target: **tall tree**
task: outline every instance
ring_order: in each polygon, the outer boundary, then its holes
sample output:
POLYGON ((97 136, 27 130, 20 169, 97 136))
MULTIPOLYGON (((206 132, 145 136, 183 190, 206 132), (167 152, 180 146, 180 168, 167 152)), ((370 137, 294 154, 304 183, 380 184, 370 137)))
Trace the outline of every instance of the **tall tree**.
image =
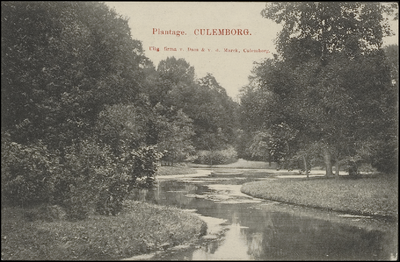
POLYGON ((141 43, 131 38, 130 29, 126 20, 102 3, 68 2, 2 2, 2 103, 4 128, 11 131, 12 139, 24 143, 42 139, 47 141, 53 147, 63 148, 74 140, 85 137, 93 130, 97 116, 106 104, 126 103, 137 100, 140 83, 143 79, 142 66, 146 60, 143 54, 141 43))
POLYGON ((399 80, 399 54, 398 49, 399 49, 398 45, 389 45, 384 47, 385 54, 386 56, 391 69, 391 74, 392 84, 394 88, 394 89, 398 90, 399 80))
POLYGON ((2 189, 11 204, 35 201, 61 205, 66 208, 70 218, 84 218, 96 203, 114 214, 122 207, 122 201, 133 187, 144 181, 150 185, 156 170, 156 163, 160 156, 154 148, 148 146, 148 113, 152 110, 143 92, 144 72, 149 66, 140 42, 132 39, 127 21, 103 3, 81 2, 15 2, 1 2, 2 10, 2 66, 1 71, 2 137, 6 138, 2 147, 10 149, 2 164, 2 189))
POLYGON ((340 161, 357 155, 359 143, 373 137, 393 120, 386 112, 395 109, 387 94, 390 87, 390 72, 381 49, 382 37, 390 31, 383 17, 384 7, 378 3, 342 3, 336 2, 308 3, 268 3, 262 13, 264 17, 284 25, 277 39, 278 56, 261 64, 256 72, 260 89, 279 103, 271 104, 272 112, 281 111, 271 120, 266 119, 268 128, 276 121, 284 122, 297 131, 301 138, 308 142, 303 144, 303 151, 307 148, 307 144, 319 143, 325 160, 327 177, 332 175, 332 163, 337 162, 337 175, 340 161))
POLYGON ((352 57, 360 52, 366 52, 379 49, 382 45, 382 37, 391 33, 387 18, 384 18, 383 14, 388 12, 389 6, 381 3, 341 2, 295 2, 291 3, 268 3, 261 13, 263 17, 270 19, 284 26, 277 39, 277 48, 279 53, 286 59, 291 59, 297 62, 300 62, 310 58, 317 57, 324 60, 327 55, 339 52, 345 52, 348 57, 352 57))
POLYGON ((235 115, 234 115, 236 104, 227 94, 225 89, 218 83, 214 76, 208 74, 204 77, 200 79, 195 78, 194 68, 183 59, 177 59, 173 57, 161 61, 158 66, 157 70, 160 80, 158 81, 159 87, 155 87, 156 90, 161 90, 161 97, 160 101, 162 105, 168 108, 175 108, 176 111, 180 109, 192 120, 195 134, 192 138, 192 142, 196 149, 211 150, 223 148, 234 142, 235 115))

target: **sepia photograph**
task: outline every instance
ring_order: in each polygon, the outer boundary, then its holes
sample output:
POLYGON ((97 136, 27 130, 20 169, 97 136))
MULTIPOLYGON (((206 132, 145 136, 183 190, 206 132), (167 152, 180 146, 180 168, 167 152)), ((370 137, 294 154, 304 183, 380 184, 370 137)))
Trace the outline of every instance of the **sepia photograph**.
POLYGON ((1 260, 103 260, 114 261, 129 260, 172 261, 176 260, 361 261, 398 261, 398 171, 399 97, 398 2, 176 2, 20 1, 1 1, 1 260))

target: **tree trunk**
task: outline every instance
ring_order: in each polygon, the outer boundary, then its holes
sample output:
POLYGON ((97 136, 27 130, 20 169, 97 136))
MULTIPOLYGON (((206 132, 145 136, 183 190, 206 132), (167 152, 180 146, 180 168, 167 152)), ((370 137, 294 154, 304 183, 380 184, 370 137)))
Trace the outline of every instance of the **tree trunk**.
POLYGON ((328 147, 325 147, 324 150, 324 157, 326 168, 326 175, 324 176, 328 177, 331 177, 333 175, 332 171, 331 154, 329 151, 328 147))
POLYGON ((335 177, 338 178, 339 178, 339 170, 340 166, 338 157, 336 157, 335 168, 336 169, 335 172, 335 177))
POLYGON ((307 163, 305 155, 301 156, 303 157, 304 167, 307 177, 308 178, 309 178, 308 167, 307 168, 307 163))

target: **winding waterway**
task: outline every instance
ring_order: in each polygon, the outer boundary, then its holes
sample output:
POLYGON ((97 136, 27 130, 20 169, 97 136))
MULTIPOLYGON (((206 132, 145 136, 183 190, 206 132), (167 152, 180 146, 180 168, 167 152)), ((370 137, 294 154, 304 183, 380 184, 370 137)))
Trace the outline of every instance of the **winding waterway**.
POLYGON ((179 250, 173 249, 167 252, 158 253, 148 257, 154 260, 397 260, 397 229, 389 230, 385 227, 381 228, 383 221, 376 221, 370 217, 349 215, 284 204, 277 202, 253 198, 240 192, 241 184, 248 181, 269 178, 261 177, 245 178, 239 175, 227 176, 210 175, 211 170, 198 170, 198 174, 167 177, 160 177, 156 188, 151 190, 137 190, 134 199, 164 205, 175 206, 197 214, 208 223, 208 231, 203 243, 197 247, 193 246, 179 250))

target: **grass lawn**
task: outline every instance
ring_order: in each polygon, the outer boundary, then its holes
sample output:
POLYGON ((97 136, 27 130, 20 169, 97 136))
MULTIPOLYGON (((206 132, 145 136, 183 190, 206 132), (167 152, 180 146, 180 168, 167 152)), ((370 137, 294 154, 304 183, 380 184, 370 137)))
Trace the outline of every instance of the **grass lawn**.
POLYGON ((194 174, 198 172, 197 171, 185 165, 179 165, 177 166, 162 166, 158 167, 157 174, 158 175, 162 176, 175 175, 194 174))
POLYGON ((398 216, 398 192, 397 179, 381 176, 380 177, 352 179, 347 178, 333 179, 320 178, 308 179, 295 179, 285 178, 270 180, 252 182, 244 184, 241 189, 242 192, 255 197, 272 200, 301 205, 357 214, 386 216, 394 218, 398 216))
POLYGON ((194 241, 206 232, 206 224, 199 218, 192 214, 171 207, 159 206, 133 201, 126 201, 126 212, 115 217, 101 216, 91 216, 86 220, 74 222, 59 220, 48 222, 41 220, 31 221, 27 220, 25 215, 27 210, 20 208, 2 208, 1 235, 1 260, 113 260, 125 258, 147 253, 169 247, 194 241))
POLYGON ((272 163, 270 167, 268 163, 267 163, 263 161, 249 161, 242 159, 237 159, 239 160, 233 163, 218 165, 212 165, 212 166, 204 164, 198 164, 190 163, 188 164, 192 167, 205 168, 211 168, 209 167, 216 168, 244 168, 263 169, 276 169, 276 163, 272 163))

